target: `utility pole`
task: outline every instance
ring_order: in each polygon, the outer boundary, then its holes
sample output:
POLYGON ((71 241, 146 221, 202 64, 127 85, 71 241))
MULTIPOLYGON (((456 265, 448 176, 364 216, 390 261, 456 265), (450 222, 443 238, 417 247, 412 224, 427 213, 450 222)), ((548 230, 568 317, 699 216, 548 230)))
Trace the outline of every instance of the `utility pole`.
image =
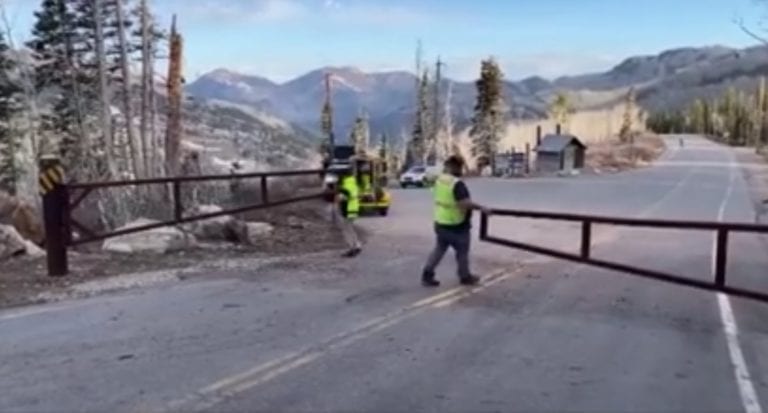
POLYGON ((172 25, 170 37, 170 57, 168 77, 168 93, 169 105, 165 147, 166 155, 166 174, 173 177, 179 173, 181 130, 182 81, 182 36, 177 32, 176 23, 176 15, 174 15, 172 21, 172 25))

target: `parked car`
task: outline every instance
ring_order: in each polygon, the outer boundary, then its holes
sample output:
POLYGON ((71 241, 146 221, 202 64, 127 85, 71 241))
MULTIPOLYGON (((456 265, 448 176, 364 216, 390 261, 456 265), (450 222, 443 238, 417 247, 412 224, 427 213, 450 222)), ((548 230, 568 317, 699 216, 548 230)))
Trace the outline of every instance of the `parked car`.
POLYGON ((400 176, 399 182, 402 188, 405 188, 413 186, 418 187, 422 187, 431 186, 434 182, 437 176, 437 172, 435 167, 413 166, 400 176))

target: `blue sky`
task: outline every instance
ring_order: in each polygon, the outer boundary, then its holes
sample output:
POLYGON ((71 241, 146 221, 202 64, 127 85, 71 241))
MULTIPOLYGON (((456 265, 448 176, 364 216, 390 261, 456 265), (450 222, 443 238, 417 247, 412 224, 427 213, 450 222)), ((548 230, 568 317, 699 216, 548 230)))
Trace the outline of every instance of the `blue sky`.
MULTIPOLYGON (((413 68, 416 39, 423 39, 425 60, 433 61, 439 53, 447 63, 448 76, 461 79, 472 79, 478 70, 480 58, 493 55, 500 61, 508 78, 514 79, 536 74, 548 77, 606 69, 631 55, 656 53, 665 49, 683 46, 721 45, 743 47, 755 43, 732 22, 738 16, 757 26, 763 11, 755 0, 149 0, 161 21, 167 24, 172 14, 177 12, 185 43, 185 71, 189 79, 215 68, 224 67, 283 81, 325 65, 352 65, 368 71, 413 68)), ((4 0, 17 43, 28 38, 33 12, 40 4, 40 0, 4 0)))

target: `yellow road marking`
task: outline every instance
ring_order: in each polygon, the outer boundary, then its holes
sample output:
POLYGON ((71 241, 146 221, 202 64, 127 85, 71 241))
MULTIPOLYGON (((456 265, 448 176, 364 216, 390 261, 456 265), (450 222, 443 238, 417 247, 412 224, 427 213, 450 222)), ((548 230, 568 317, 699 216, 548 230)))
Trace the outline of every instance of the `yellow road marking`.
POLYGON ((198 411, 206 410, 222 402, 226 399, 268 382, 287 373, 316 361, 331 352, 348 346, 397 324, 406 319, 421 313, 431 308, 443 308, 513 276, 516 272, 498 272, 484 279, 479 286, 468 290, 466 287, 457 287, 415 302, 383 316, 373 318, 352 329, 331 337, 318 344, 297 352, 293 352, 281 357, 266 362, 240 373, 227 377, 207 386, 192 394, 168 404, 169 410, 198 411), (195 406, 190 408, 190 404, 195 406))

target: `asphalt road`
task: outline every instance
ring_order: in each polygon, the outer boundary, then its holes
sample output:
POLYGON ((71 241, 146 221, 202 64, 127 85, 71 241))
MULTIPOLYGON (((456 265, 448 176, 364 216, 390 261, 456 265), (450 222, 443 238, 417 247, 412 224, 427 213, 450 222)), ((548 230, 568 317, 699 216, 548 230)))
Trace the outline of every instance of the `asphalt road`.
MULTIPOLYGON (((458 287, 449 258, 440 272, 443 288, 427 291, 418 285, 419 270, 431 246, 430 199, 427 190, 397 191, 391 217, 364 221, 371 234, 365 253, 354 261, 340 260, 335 252, 299 258, 285 262, 258 262, 211 268, 186 280, 87 299, 0 312, 0 412, 190 412, 328 412, 687 411, 760 412, 768 408, 768 305, 580 266, 476 242, 474 270, 485 277, 482 286, 472 289, 458 287)), ((653 167, 617 175, 519 180, 475 180, 469 183, 475 199, 496 207, 703 220, 753 221, 753 198, 744 176, 745 165, 735 151, 689 136, 683 149, 671 138, 669 151, 653 167)), ((595 228, 595 255, 704 279, 712 274, 712 234, 680 231, 595 228)), ((768 291, 768 244, 763 236, 747 235, 732 238, 729 283, 768 291)), ((567 224, 498 218, 492 218, 492 233, 577 251, 578 228, 567 224)))

